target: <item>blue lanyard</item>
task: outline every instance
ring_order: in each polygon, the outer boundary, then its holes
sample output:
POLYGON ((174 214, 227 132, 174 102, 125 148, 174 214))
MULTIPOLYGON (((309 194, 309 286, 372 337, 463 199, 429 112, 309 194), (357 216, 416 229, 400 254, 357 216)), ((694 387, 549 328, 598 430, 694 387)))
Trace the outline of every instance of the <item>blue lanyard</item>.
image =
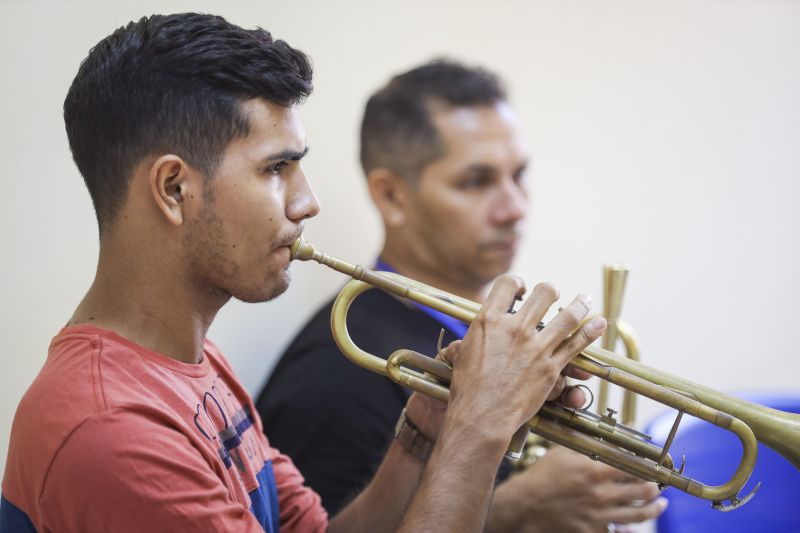
MULTIPOLYGON (((468 325, 463 322, 441 312, 424 305, 414 302, 411 303, 439 323, 452 334, 461 340, 464 337, 468 329, 468 325)), ((376 270, 382 271, 397 272, 393 267, 385 262, 379 257, 376 262, 376 270)))

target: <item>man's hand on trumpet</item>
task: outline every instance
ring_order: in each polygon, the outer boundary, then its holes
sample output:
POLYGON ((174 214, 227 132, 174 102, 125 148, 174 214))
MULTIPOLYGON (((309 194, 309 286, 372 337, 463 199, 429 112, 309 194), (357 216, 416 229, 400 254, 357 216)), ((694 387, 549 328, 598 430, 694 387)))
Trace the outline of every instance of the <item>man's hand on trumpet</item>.
MULTIPOLYGON (((584 372, 563 368, 571 358, 600 335, 605 325, 602 318, 581 326, 589 310, 588 298, 578 297, 543 329, 537 332, 536 326, 558 296, 554 288, 546 284, 539 284, 517 314, 508 313, 509 294, 516 296, 524 292, 520 281, 515 278, 505 278, 491 295, 483 318, 475 321, 464 341, 455 341, 439 355, 454 366, 451 404, 460 410, 476 409, 470 419, 473 424, 484 426, 503 421, 509 412, 516 412, 519 420, 527 421, 545 399, 556 400, 569 407, 581 407, 586 401, 580 388, 565 387, 565 375, 582 379, 589 377, 584 372), (506 411, 505 405, 517 411, 506 411)), ((533 533, 546 530, 582 533, 606 530, 608 524, 617 524, 617 531, 628 530, 620 525, 639 522, 657 517, 666 505, 654 483, 647 483, 614 468, 566 449, 556 446, 533 466, 504 483, 495 492, 487 525, 488 532, 515 531, 533 533)), ((447 412, 445 404, 416 392, 409 401, 407 411, 424 434, 437 438, 447 412)), ((516 422, 504 428, 506 436, 516 427, 516 422)))
MULTIPOLYGON (((500 412, 506 415, 508 406, 522 413, 535 413, 545 400, 559 400, 564 406, 579 408, 585 404, 586 398, 580 388, 566 387, 566 376, 587 380, 590 375, 579 370, 564 367, 573 356, 601 335, 606 322, 600 317, 582 326, 582 320, 589 313, 591 303, 588 297, 579 296, 540 332, 537 327, 546 312, 558 298, 558 293, 552 285, 544 283, 536 286, 530 297, 517 313, 510 313, 508 304, 521 297, 525 291, 524 284, 518 277, 506 276, 497 281, 486 303, 463 341, 455 341, 443 349, 439 356, 454 367, 453 383, 451 387, 451 404, 458 389, 453 386, 461 376, 466 395, 474 397, 477 387, 472 376, 481 381, 487 398, 478 397, 480 418, 496 419, 500 412), (488 384, 496 382, 498 387, 513 383, 520 383, 509 404, 500 404, 488 384), (470 356, 470 350, 481 352, 470 356), (505 362, 497 361, 501 358, 511 359, 505 362)), ((426 436, 436 439, 443 424, 446 410, 445 404, 416 392, 410 399, 407 408, 407 415, 426 436)), ((532 414, 524 419, 516 428, 531 418, 532 414)))
MULTIPOLYGON (((537 327, 558 297, 558 292, 551 284, 538 284, 516 313, 509 313, 509 304, 522 297, 525 291, 523 280, 513 276, 503 276, 497 280, 481 310, 464 339, 451 356, 454 367, 448 416, 458 419, 469 419, 500 438, 510 437, 521 426, 535 415, 545 400, 563 399, 570 406, 581 406, 585 400, 580 390, 565 389, 564 367, 578 353, 601 335, 606 322, 599 317, 581 326, 582 319, 588 314, 591 304, 588 296, 578 296, 539 331, 537 327)), ((588 376, 568 371, 570 375, 583 378, 588 376)))
POLYGON ((453 366, 449 405, 445 409, 440 403, 415 395, 409 400, 407 415, 427 436, 439 438, 425 472, 440 472, 435 478, 425 474, 400 530, 414 531, 419 525, 414 518, 434 512, 456 518, 451 529, 461 531, 480 530, 485 522, 491 496, 492 479, 513 433, 537 413, 545 400, 562 398, 568 405, 579 406, 584 402, 583 392, 565 388, 564 368, 573 357, 601 335, 606 323, 601 317, 582 324, 590 309, 589 297, 578 296, 541 330, 536 328, 558 297, 558 292, 550 284, 538 284, 516 314, 509 312, 510 303, 521 298, 525 291, 523 280, 513 276, 504 276, 498 279, 463 341, 451 344, 442 354, 453 366), (460 486, 461 498, 443 498, 449 486, 460 486), (484 502, 465 511, 460 501, 484 502))

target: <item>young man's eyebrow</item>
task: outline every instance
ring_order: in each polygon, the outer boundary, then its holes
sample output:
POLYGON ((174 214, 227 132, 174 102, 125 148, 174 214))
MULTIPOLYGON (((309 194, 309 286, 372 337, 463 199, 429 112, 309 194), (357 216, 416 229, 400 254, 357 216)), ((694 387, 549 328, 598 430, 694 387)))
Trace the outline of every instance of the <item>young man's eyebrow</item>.
POLYGON ((307 145, 303 151, 289 150, 284 150, 280 152, 265 157, 265 161, 284 160, 288 160, 297 161, 303 158, 307 154, 310 148, 307 145))

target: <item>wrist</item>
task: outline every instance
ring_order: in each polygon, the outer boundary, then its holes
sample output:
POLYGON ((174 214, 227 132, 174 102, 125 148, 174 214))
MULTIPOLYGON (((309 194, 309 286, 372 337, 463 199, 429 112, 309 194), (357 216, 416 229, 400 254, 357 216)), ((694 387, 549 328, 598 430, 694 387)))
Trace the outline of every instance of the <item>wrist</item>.
POLYGON ((414 457, 423 463, 427 462, 435 445, 435 439, 431 439, 422 431, 416 425, 407 414, 406 408, 404 408, 396 424, 394 437, 396 442, 410 455, 414 457))
POLYGON ((501 429, 487 419, 485 423, 478 423, 476 418, 462 415, 457 409, 448 409, 439 439, 445 446, 450 445, 457 446, 460 452, 476 454, 485 458, 481 460, 493 462, 496 457, 498 465, 506 451, 510 440, 510 435, 505 429, 501 429))
POLYGON ((467 431, 472 435, 470 439, 478 439, 489 445, 502 445, 504 452, 508 447, 511 439, 517 428, 508 422, 510 418, 514 418, 507 408, 501 410, 493 409, 485 409, 475 406, 474 402, 455 402, 451 401, 445 414, 445 425, 460 431, 467 431))

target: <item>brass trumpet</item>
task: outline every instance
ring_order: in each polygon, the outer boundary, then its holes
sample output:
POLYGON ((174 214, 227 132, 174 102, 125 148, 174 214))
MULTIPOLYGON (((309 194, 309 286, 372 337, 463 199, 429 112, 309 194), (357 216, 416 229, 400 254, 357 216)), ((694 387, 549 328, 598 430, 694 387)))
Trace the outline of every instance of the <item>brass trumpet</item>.
MULTIPOLYGON (((598 348, 589 347, 574 358, 569 364, 617 385, 676 409, 678 414, 663 449, 651 444, 643 436, 619 423, 610 415, 600 416, 547 402, 512 440, 511 452, 518 454, 525 442, 529 430, 549 440, 663 487, 671 486, 712 502, 713 508, 727 511, 743 505, 756 493, 758 485, 747 495, 741 498, 737 495, 750 476, 757 457, 757 439, 778 452, 800 470, 800 416, 771 409, 729 396, 598 348), (683 475, 683 463, 679 469, 674 466, 668 452, 684 412, 733 432, 744 446, 740 463, 728 482, 717 486, 705 485, 683 475)), ((332 310, 331 321, 333 335, 341 351, 353 362, 367 369, 390 378, 400 384, 444 401, 448 400, 452 368, 443 362, 410 350, 400 349, 385 360, 362 350, 352 341, 347 330, 346 319, 350 304, 361 293, 375 287, 432 308, 470 324, 480 310, 479 304, 393 273, 372 271, 362 266, 348 263, 316 251, 312 245, 299 238, 292 246, 292 260, 312 260, 352 277, 337 297, 332 310)))

